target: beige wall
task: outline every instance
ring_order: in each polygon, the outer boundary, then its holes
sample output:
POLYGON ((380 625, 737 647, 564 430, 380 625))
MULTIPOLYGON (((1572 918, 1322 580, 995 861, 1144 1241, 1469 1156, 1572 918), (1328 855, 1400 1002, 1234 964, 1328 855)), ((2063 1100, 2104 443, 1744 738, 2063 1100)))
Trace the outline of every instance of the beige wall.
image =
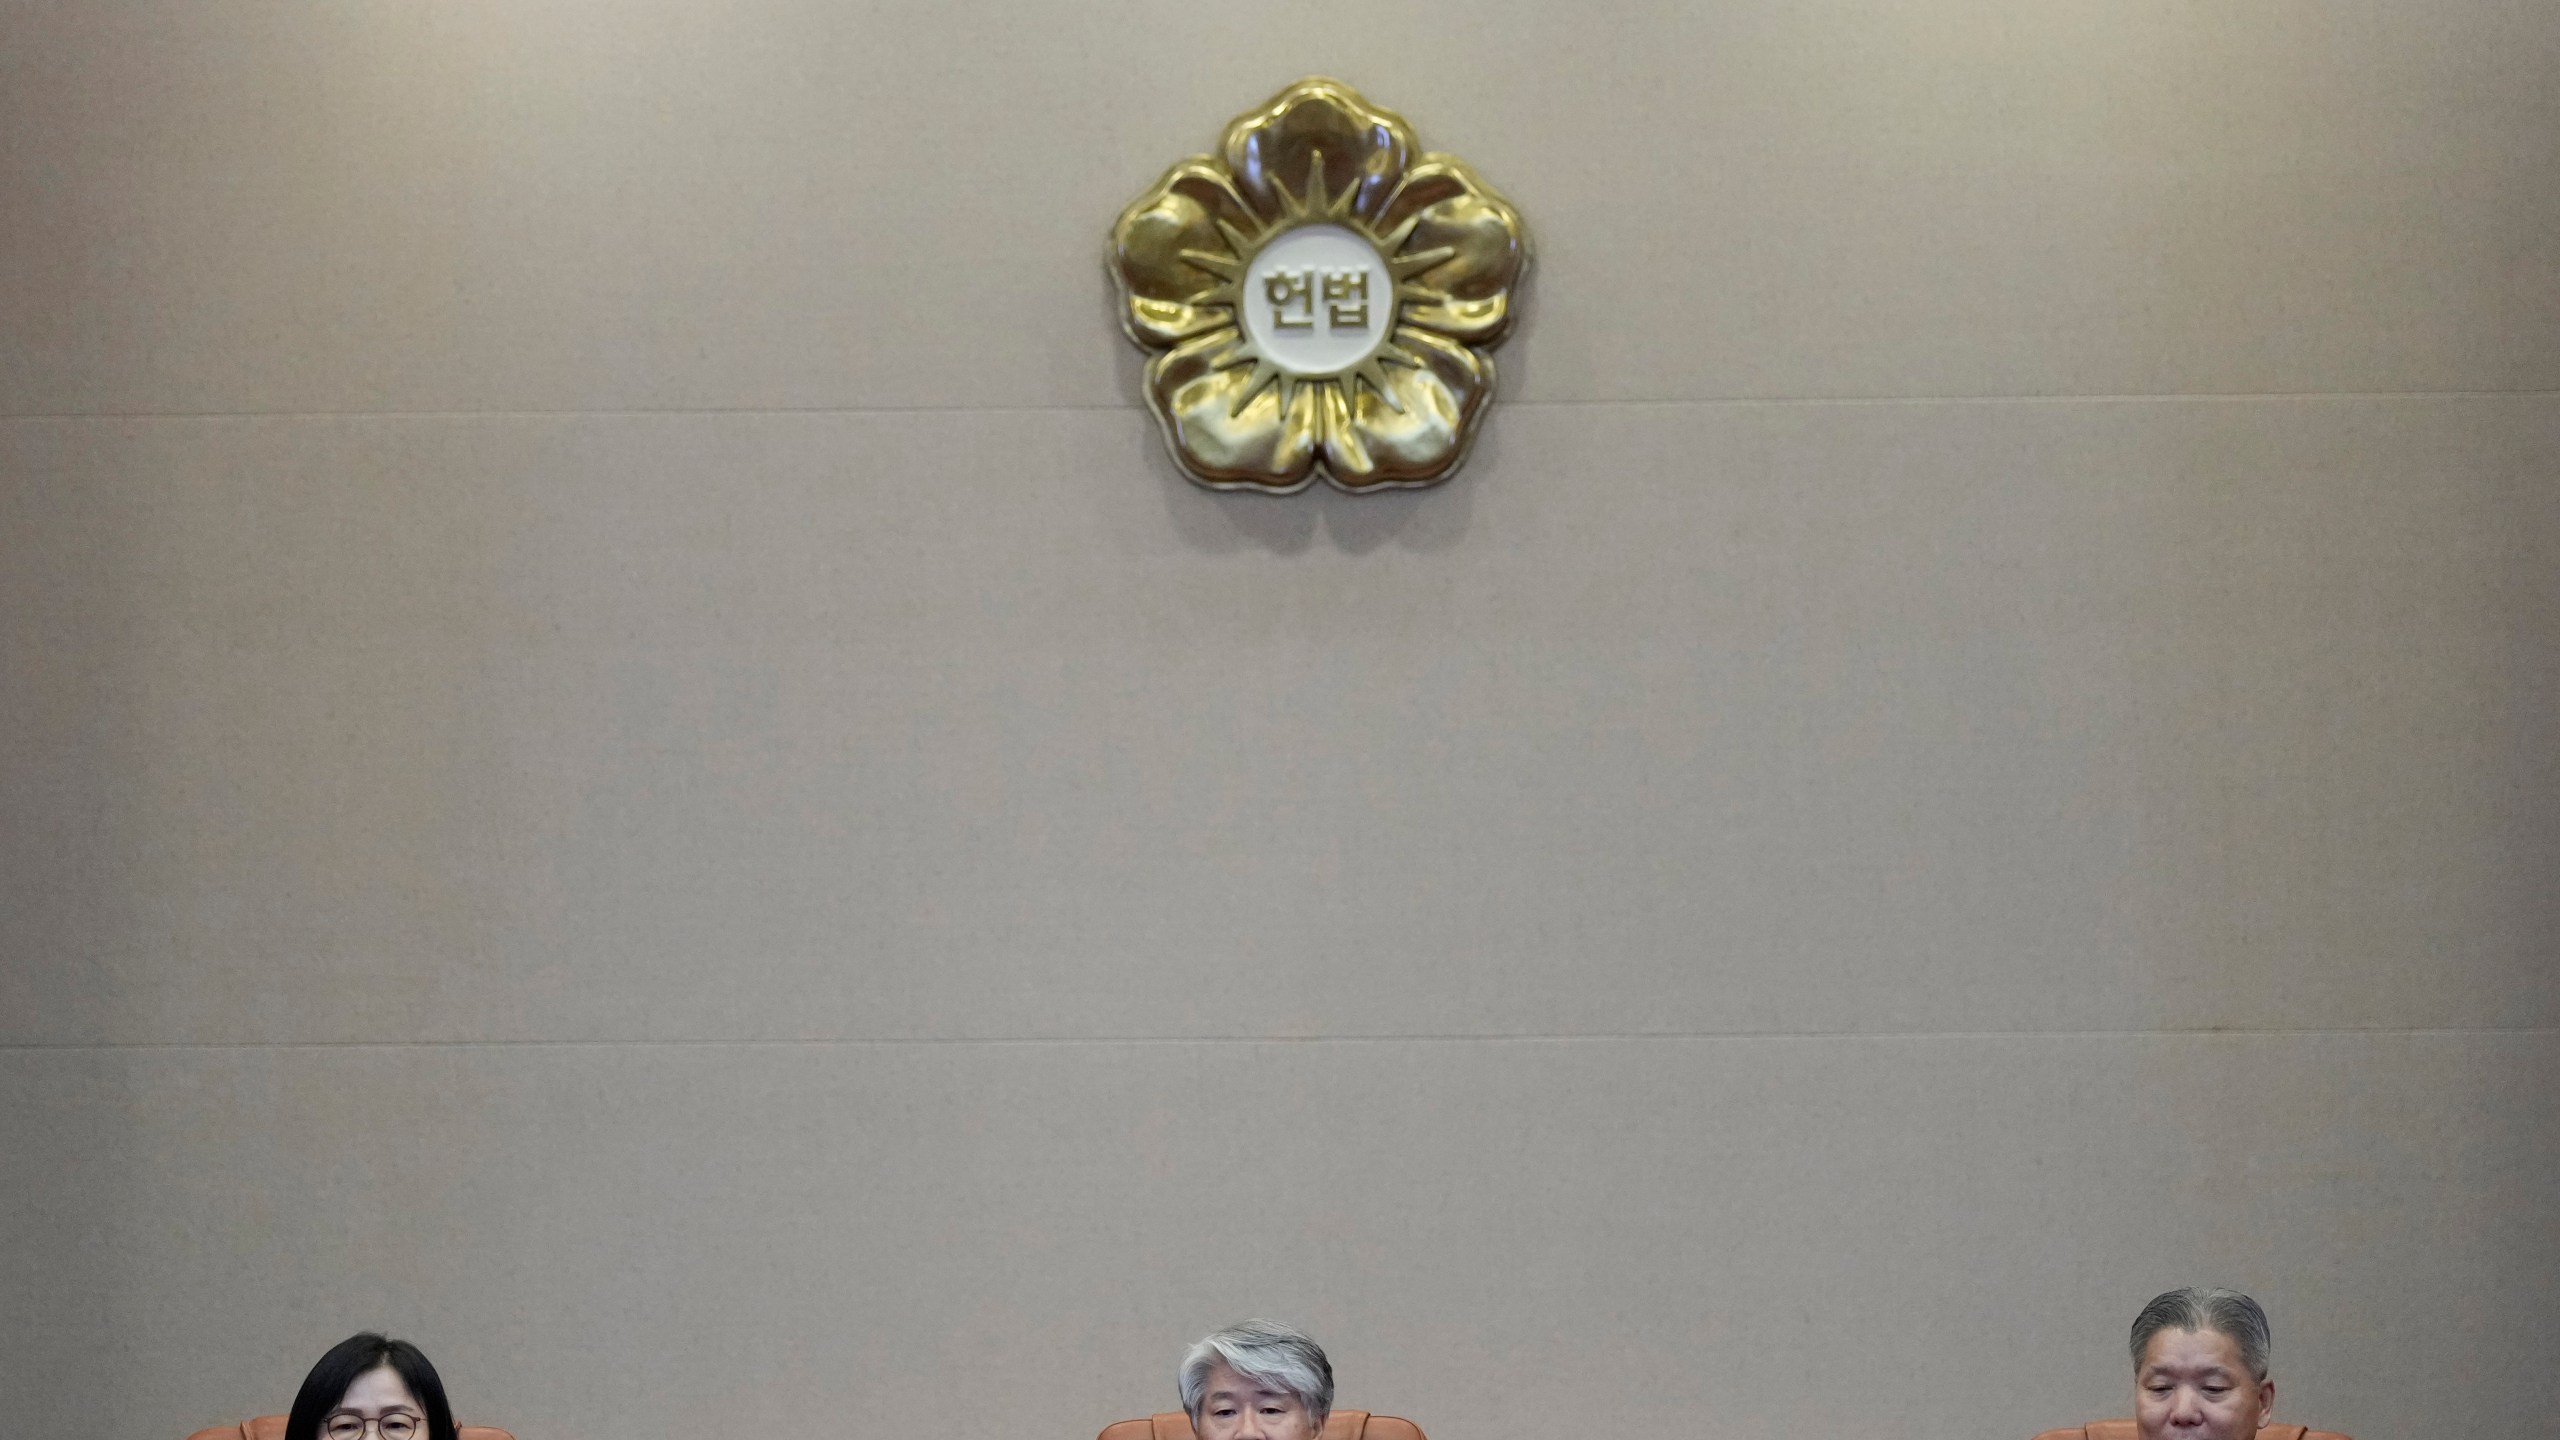
POLYGON ((1346 1404, 1412 1415, 1438 1440, 1539 1440, 1567 1422, 1720 1438, 1848 1434, 2005 1440, 2128 1407, 2122 1327, 2154 1290, 2199 1279, 2250 1287, 2276 1316, 2282 1416, 2387 1436, 2548 1434, 2560 1394, 2560 244, 2560 10, 2513 4, 1366 5, 298 4, 15 6, 0 23, 0 1433, 158 1439, 286 1404, 305 1364, 358 1325, 421 1339, 473 1417, 543 1440, 683 1433, 1078 1438, 1168 1402, 1178 1344, 1245 1312, 1301 1321, 1336 1351, 1346 1404), (1305 71, 1337 72, 1479 165, 1530 217, 1542 256, 1487 440, 1455 484, 1417 497, 1216 497, 1179 480, 1150 428, 1096 261, 1109 217, 1230 114, 1305 71))

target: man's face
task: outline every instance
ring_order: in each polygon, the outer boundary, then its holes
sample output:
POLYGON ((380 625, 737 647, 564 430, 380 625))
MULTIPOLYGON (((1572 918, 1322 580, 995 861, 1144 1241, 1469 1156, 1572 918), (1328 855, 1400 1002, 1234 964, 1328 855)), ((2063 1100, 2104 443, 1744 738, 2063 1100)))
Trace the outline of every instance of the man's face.
POLYGON ((2273 1407, 2273 1382, 2252 1379, 2235 1342, 2215 1330, 2189 1331, 2171 1328, 2158 1332, 2148 1342, 2137 1370, 2136 1417, 2140 1440, 2251 1440, 2273 1407))
POLYGON ((1317 1431, 1304 1404, 1291 1392, 1244 1378, 1222 1361, 1207 1376, 1196 1427, 1200 1440, 1317 1440, 1317 1431))

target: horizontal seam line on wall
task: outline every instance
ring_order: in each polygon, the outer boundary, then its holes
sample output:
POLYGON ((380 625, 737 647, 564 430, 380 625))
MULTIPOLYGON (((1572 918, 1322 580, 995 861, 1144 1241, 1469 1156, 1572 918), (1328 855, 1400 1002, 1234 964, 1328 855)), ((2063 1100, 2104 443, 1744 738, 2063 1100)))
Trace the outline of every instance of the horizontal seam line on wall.
POLYGON ((1367 1035, 1239 1036, 1063 1036, 407 1039, 190 1042, 0 1042, 0 1053, 165 1051, 433 1049, 813 1048, 1288 1046, 1410 1044, 1484 1044, 1680 1043, 1835 1040, 1865 1041, 2239 1038, 2243 1039, 2383 1037, 2560 1036, 2560 1026, 2478 1027, 2266 1027, 1933 1031, 1874 1031, 1846 1030, 1521 1033, 1421 1032, 1367 1035))
MULTIPOLYGON (((291 419, 471 419, 697 417, 774 415, 949 415, 1146 413, 1142 403, 1017 405, 690 406, 569 408, 472 408, 37 412, 0 414, 0 421, 34 423, 291 419)), ((2008 395, 1941 395, 1660 397, 1501 401, 1504 409, 1847 407, 2104 404, 2251 403, 2346 400, 2470 400, 2545 399, 2560 395, 2560 388, 2471 390, 2195 392, 2008 395)))

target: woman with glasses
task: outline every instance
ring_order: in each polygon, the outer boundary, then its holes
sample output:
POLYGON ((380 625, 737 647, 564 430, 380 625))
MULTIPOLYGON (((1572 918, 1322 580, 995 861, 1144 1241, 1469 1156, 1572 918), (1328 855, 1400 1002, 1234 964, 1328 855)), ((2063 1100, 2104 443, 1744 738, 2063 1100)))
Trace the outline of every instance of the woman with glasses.
POLYGON ((458 1440, 442 1381, 424 1355, 412 1344, 367 1331, 350 1337, 327 1352, 308 1373, 289 1413, 283 1440, 458 1440))

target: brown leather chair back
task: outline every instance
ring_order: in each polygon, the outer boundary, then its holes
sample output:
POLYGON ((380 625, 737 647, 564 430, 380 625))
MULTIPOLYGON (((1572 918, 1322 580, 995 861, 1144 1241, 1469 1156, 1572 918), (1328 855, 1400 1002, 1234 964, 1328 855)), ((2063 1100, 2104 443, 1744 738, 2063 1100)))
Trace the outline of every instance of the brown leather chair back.
MULTIPOLYGON (((197 1432, 189 1440, 283 1440, 288 1417, 283 1414, 260 1417, 234 1425, 214 1427, 197 1432)), ((491 1427, 459 1426, 457 1440, 516 1440, 509 1432, 491 1427)))
MULTIPOLYGON (((2087 1426, 2043 1431, 2034 1440, 2139 1440, 2136 1422, 2130 1419, 2091 1421, 2087 1426)), ((2257 1440, 2349 1440, 2346 1436, 2334 1432, 2314 1431, 2298 1425, 2277 1424, 2261 1427, 2257 1433, 2257 1440)))
MULTIPOLYGON (((1359 1411, 1338 1409, 1331 1412, 1321 1432, 1320 1440, 1426 1440, 1422 1431, 1409 1420, 1359 1411)), ((1155 1414, 1149 1418, 1117 1422, 1102 1430, 1097 1440, 1197 1440, 1187 1415, 1180 1411, 1155 1414)))

